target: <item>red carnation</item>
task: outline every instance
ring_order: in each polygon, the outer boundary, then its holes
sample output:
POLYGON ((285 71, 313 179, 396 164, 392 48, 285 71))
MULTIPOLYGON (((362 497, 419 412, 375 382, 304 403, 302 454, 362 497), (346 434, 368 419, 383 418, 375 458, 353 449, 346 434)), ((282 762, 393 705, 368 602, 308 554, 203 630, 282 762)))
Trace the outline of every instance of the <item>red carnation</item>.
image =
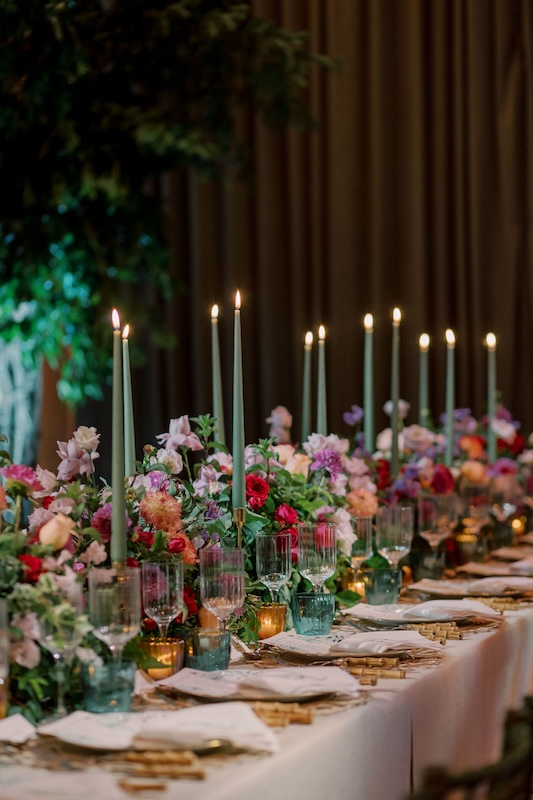
POLYGON ((518 455, 524 450, 525 444, 525 439, 523 435, 518 432, 511 443, 510 443, 504 439, 497 439, 497 445, 498 451, 502 452, 509 451, 514 455, 518 455))
POLYGON ((43 560, 40 558, 35 556, 23 554, 18 556, 18 560, 22 562, 26 580, 31 583, 35 583, 43 571, 42 566, 43 560))
POLYGON ((265 503, 269 494, 269 486, 266 480, 256 475, 246 476, 246 498, 251 509, 256 510, 260 509, 265 503))
POLYGON ((444 495, 453 493, 455 486, 455 482, 452 474, 448 468, 442 464, 438 464, 434 467, 431 485, 431 487, 434 493, 438 495, 444 495))
POLYGON ((379 492, 389 487, 391 482, 390 473, 390 462, 384 459, 379 459, 376 464, 377 482, 377 488, 379 492))
POLYGON ((298 514, 296 510, 285 503, 283 503, 277 507, 274 516, 275 520, 282 526, 290 526, 295 524, 298 520, 298 514))

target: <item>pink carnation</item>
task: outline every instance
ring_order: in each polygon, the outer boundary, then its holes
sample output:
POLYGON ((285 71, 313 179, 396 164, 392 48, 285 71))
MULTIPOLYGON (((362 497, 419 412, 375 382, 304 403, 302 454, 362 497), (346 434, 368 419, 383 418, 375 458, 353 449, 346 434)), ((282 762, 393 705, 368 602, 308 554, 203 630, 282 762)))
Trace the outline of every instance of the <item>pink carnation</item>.
POLYGON ((0 468, 0 473, 5 477, 8 490, 14 490, 25 494, 24 489, 34 491, 41 491, 43 487, 38 480, 36 472, 31 468, 20 464, 13 464, 7 467, 0 468))

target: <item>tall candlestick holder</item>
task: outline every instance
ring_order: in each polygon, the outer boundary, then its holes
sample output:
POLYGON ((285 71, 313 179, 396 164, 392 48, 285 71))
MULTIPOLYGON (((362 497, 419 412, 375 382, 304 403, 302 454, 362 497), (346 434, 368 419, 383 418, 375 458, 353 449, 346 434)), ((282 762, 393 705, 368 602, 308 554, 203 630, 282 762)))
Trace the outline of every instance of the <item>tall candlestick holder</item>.
POLYGON ((238 507, 233 509, 233 520, 237 528, 237 547, 240 549, 242 546, 242 529, 245 521, 246 515, 246 509, 242 507, 238 507))

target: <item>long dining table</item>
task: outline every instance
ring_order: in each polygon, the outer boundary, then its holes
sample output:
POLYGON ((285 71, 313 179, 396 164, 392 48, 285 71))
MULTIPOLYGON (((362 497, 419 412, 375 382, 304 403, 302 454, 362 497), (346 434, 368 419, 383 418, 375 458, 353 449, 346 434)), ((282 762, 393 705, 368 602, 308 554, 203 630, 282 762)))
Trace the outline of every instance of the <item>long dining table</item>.
MULTIPOLYGON (((519 707, 524 696, 533 692, 533 606, 525 605, 518 610, 504 611, 502 624, 491 630, 469 631, 462 640, 447 640, 443 659, 438 664, 408 669, 404 680, 380 678, 375 686, 361 687, 365 702, 336 712, 333 706, 327 713, 317 715, 312 725, 292 725, 278 730, 280 749, 274 755, 248 755, 204 760, 208 773, 204 781, 168 781, 164 791, 139 793, 140 798, 169 800, 271 800, 275 797, 289 797, 293 800, 402 800, 419 785, 425 766, 439 764, 458 770, 484 765, 498 758, 506 709, 519 707)), ((0 800, 86 799, 120 800, 130 796, 119 787, 117 775, 98 768, 97 764, 83 772, 36 769, 19 764, 11 766, 4 761, 0 773, 0 800)))

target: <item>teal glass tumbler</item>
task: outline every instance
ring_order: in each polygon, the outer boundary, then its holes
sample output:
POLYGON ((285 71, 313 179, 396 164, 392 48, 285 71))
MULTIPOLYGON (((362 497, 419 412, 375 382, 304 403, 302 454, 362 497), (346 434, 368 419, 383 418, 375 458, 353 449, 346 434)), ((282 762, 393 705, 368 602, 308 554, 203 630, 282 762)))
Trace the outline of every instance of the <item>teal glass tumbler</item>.
POLYGON ((130 712, 134 687, 136 667, 136 662, 123 662, 119 663, 111 662, 102 664, 88 663, 82 663, 82 677, 84 693, 84 708, 91 713, 130 712))
POLYGON ((205 671, 225 670, 229 668, 231 643, 230 631, 211 628, 195 628, 184 635, 184 666, 195 669, 205 671))
POLYGON ((364 587, 366 602, 371 605, 393 604, 397 602, 400 593, 402 578, 402 572, 401 568, 395 568, 391 567, 390 569, 385 568, 381 569, 362 568, 357 572, 356 581, 363 583, 364 587))
POLYGON ((293 595, 291 604, 294 626, 297 633, 310 636, 319 635, 325 635, 329 633, 332 625, 335 612, 335 601, 333 596, 328 594, 312 593, 303 593, 293 595))

